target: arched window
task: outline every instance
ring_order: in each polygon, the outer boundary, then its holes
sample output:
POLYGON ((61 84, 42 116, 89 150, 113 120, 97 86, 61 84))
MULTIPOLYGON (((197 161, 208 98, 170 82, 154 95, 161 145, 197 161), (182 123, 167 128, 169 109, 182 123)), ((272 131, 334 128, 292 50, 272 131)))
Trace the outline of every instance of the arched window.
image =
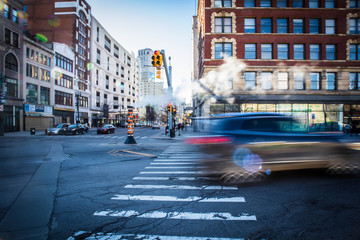
POLYGON ((87 22, 87 20, 86 16, 83 11, 80 10, 79 12, 79 16, 86 24, 87 22))
POLYGON ((5 62, 5 68, 10 70, 15 71, 17 72, 18 70, 18 65, 17 60, 14 54, 10 53, 6 55, 5 62))

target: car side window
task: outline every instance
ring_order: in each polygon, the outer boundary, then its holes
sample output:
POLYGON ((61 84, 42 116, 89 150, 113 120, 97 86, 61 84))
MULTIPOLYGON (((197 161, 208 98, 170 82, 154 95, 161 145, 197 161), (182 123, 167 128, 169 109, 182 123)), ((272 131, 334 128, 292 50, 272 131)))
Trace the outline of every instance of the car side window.
POLYGON ((243 129, 246 130, 254 131, 271 132, 280 132, 279 127, 277 123, 277 119, 266 118, 262 118, 260 119, 250 119, 245 121, 243 125, 243 129))

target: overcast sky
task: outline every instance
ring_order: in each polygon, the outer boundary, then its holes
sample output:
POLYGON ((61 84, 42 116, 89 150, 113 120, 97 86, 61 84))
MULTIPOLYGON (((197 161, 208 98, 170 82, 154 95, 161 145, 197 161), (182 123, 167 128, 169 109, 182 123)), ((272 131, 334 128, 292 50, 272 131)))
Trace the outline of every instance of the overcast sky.
MULTIPOLYGON (((155 50, 165 49, 167 57, 171 56, 171 61, 173 68, 173 84, 175 93, 179 93, 184 94, 184 88, 191 81, 192 65, 192 16, 196 15, 196 0, 87 0, 92 9, 92 13, 100 23, 127 51, 132 52, 137 56, 139 49, 148 48, 155 50)), ((164 78, 165 83, 167 78, 164 78)))

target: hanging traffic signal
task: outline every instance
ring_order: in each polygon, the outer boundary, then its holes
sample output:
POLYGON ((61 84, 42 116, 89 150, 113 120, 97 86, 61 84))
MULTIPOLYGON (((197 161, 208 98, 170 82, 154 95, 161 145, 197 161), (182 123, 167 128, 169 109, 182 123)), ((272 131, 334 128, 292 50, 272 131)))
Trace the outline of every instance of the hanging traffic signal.
POLYGON ((163 59, 162 55, 159 50, 155 50, 153 55, 152 56, 152 66, 155 67, 160 67, 162 64, 163 59))
POLYGON ((171 104, 168 104, 168 109, 167 107, 168 112, 171 112, 171 104))
POLYGON ((152 62, 151 62, 153 67, 156 67, 156 56, 154 53, 152 56, 152 62))
POLYGON ((162 54, 158 55, 157 56, 157 62, 158 66, 162 66, 163 58, 162 54))
POLYGON ((173 110, 173 115, 176 115, 176 107, 174 107, 173 110))

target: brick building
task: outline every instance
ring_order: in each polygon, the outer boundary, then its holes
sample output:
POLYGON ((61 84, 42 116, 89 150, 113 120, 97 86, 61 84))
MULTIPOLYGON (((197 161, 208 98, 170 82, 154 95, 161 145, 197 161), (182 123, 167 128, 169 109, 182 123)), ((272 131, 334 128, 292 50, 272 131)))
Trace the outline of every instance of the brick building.
MULTIPOLYGON (((26 29, 32 34, 37 36, 48 42, 53 42, 62 43, 68 45, 75 54, 74 70, 75 74, 74 85, 73 89, 75 90, 77 95, 81 97, 81 102, 89 102, 90 94, 89 82, 90 80, 90 74, 87 68, 87 65, 90 61, 90 48, 91 26, 91 6, 84 0, 72 0, 68 1, 52 0, 24 0, 28 17, 26 29)), ((76 120, 82 122, 87 122, 90 117, 90 112, 88 104, 85 110, 84 105, 80 114, 80 118, 76 120)))
POLYGON ((209 84, 209 79, 213 80, 210 85, 220 97, 225 91, 217 91, 219 87, 226 90, 226 96, 231 103, 212 102, 201 94, 195 95, 195 114, 204 116, 215 113, 239 111, 246 112, 278 112, 292 115, 306 123, 303 127, 313 130, 341 130, 343 122, 360 121, 360 1, 353 0, 199 0, 197 15, 194 19, 194 54, 196 61, 194 65, 194 78, 205 84, 209 84), (237 61, 227 61, 226 57, 233 57, 237 61), (233 67, 226 68, 229 64, 233 67))

